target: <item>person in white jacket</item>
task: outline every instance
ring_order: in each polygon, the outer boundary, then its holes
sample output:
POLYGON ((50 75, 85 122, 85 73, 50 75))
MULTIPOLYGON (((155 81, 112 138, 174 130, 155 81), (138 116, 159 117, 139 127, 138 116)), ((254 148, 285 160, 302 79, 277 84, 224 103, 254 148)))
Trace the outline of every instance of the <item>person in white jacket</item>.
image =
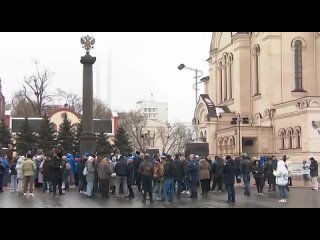
POLYGON ((18 183, 18 189, 19 195, 23 195, 23 191, 24 177, 23 171, 22 169, 22 165, 25 160, 25 157, 24 156, 20 156, 17 162, 16 167, 18 183))
POLYGON ((283 160, 279 160, 277 163, 277 168, 273 173, 273 174, 276 178, 276 183, 278 186, 280 194, 281 200, 278 202, 286 202, 287 196, 285 186, 287 185, 288 181, 288 171, 283 160))

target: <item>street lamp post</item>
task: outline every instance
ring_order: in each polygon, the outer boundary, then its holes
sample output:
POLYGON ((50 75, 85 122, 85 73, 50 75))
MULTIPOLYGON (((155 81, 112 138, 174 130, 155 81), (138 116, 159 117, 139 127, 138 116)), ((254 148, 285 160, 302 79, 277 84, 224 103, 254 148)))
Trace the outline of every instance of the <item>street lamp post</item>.
MULTIPOLYGON (((195 97, 196 103, 195 108, 196 110, 197 105, 198 95, 198 84, 202 82, 198 82, 198 78, 200 78, 203 74, 204 73, 200 70, 188 67, 184 64, 180 64, 178 67, 179 70, 188 69, 186 70, 191 70, 195 72, 195 97), (200 75, 197 74, 199 73, 200 75)), ((199 140, 198 139, 199 133, 199 129, 197 115, 195 110, 195 116, 194 115, 195 121, 195 132, 196 136, 195 137, 195 141, 199 140)))
POLYGON ((240 158, 241 154, 241 127, 240 125, 242 121, 243 124, 247 124, 249 123, 249 119, 246 117, 241 118, 240 113, 237 118, 232 118, 231 124, 235 125, 238 124, 238 130, 239 128, 238 132, 237 131, 237 129, 235 129, 236 133, 239 133, 238 134, 238 153, 240 158))

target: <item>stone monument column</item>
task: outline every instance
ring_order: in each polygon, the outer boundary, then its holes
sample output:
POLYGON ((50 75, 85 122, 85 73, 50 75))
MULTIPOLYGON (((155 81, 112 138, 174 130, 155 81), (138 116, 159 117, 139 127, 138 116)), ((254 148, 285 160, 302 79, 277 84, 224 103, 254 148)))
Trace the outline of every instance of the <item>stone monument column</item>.
POLYGON ((95 39, 89 35, 81 37, 81 43, 86 51, 86 55, 81 58, 81 64, 83 64, 83 114, 82 119, 83 131, 80 137, 80 153, 82 157, 86 151, 91 154, 95 154, 96 150, 96 136, 93 130, 93 76, 92 65, 96 62, 96 57, 92 57, 89 52, 93 47, 95 43, 95 39))

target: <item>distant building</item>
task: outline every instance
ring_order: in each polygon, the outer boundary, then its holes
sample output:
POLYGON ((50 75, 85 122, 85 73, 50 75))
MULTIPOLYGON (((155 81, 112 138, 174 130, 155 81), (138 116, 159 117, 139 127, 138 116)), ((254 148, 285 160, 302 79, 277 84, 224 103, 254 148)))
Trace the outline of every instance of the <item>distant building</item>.
POLYGON ((153 120, 162 121, 160 122, 167 123, 168 121, 168 103, 166 102, 146 101, 138 101, 136 104, 136 109, 142 112, 148 119, 153 120))
POLYGON ((5 98, 2 92, 2 88, 1 79, 0 77, 0 121, 2 120, 5 114, 5 98))

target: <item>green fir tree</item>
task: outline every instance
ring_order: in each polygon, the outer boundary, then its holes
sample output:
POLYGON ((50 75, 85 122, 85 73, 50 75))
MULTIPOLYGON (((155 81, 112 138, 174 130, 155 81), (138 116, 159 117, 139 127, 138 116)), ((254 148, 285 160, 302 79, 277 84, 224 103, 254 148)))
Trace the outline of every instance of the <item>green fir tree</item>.
POLYGON ((80 122, 77 126, 77 127, 74 139, 74 149, 76 152, 80 152, 80 137, 82 133, 83 129, 82 121, 80 121, 80 122))
POLYGON ((69 152, 72 152, 72 150, 74 139, 74 132, 72 128, 71 122, 68 118, 67 113, 64 113, 63 116, 63 122, 60 124, 58 133, 57 142, 62 145, 61 146, 63 153, 66 154, 69 152))
POLYGON ((35 134, 34 136, 33 131, 29 124, 28 118, 25 118, 25 120, 21 126, 20 132, 17 135, 16 148, 19 154, 24 155, 29 151, 35 150, 34 149, 36 145, 37 144, 35 134))
POLYGON ((114 146, 116 146, 119 151, 120 151, 121 155, 127 156, 129 154, 133 152, 133 150, 129 141, 129 139, 128 135, 123 127, 120 125, 117 132, 115 137, 114 146))
POLYGON ((98 155, 102 155, 104 156, 111 153, 111 146, 108 140, 108 137, 106 133, 102 132, 98 134, 97 139, 97 149, 96 151, 98 155))
POLYGON ((3 118, 1 122, 0 120, 0 143, 2 146, 3 147, 7 147, 9 143, 10 145, 12 142, 12 136, 9 129, 8 128, 5 123, 5 121, 3 118))
POLYGON ((54 124, 50 122, 50 121, 46 115, 45 115, 40 127, 39 132, 39 137, 40 141, 39 142, 39 148, 42 149, 44 154, 49 154, 51 149, 55 146, 55 135, 56 131, 54 128, 54 124))

